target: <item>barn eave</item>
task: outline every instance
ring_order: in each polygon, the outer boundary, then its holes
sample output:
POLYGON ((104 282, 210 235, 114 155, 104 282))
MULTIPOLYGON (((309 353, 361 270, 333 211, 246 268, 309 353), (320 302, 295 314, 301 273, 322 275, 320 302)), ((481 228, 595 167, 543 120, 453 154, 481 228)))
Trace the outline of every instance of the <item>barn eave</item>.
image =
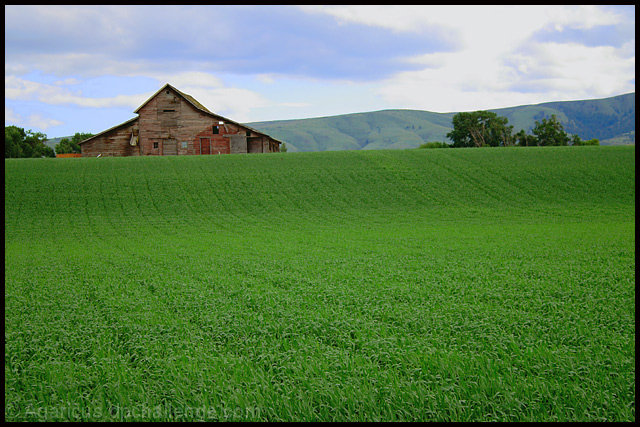
POLYGON ((139 117, 135 117, 122 123, 112 127, 93 136, 79 142, 78 144, 82 144, 100 136, 124 126, 134 122, 134 121, 138 121, 139 117))

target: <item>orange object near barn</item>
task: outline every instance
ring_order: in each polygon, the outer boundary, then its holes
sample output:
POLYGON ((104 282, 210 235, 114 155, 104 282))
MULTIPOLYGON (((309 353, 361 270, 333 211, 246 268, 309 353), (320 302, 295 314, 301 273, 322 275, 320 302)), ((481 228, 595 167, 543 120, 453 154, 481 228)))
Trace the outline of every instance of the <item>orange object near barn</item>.
POLYGON ((82 157, 82 154, 80 153, 65 153, 63 154, 56 154, 56 158, 69 158, 82 157))

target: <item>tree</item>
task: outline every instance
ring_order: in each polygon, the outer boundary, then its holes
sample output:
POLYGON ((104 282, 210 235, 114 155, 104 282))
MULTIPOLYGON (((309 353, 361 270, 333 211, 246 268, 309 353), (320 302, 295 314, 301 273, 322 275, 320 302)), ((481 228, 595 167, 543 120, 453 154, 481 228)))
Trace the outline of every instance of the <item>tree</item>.
POLYGON ((287 148, 286 143, 283 142, 280 147, 280 152, 287 152, 287 148))
POLYGON ((16 158, 23 157, 22 143, 23 143, 25 136, 25 130, 16 126, 5 126, 5 158, 16 158))
POLYGON ((81 148, 79 144, 82 141, 94 135, 91 133, 83 133, 77 132, 71 139, 63 138, 55 147, 55 151, 57 154, 74 153, 81 153, 81 148))
POLYGON ((5 126, 5 157, 55 157, 54 150, 50 147, 46 146, 44 142, 47 138, 45 134, 40 132, 33 132, 31 129, 25 132, 23 128, 19 128, 15 126, 5 126))
POLYGON ((56 154, 76 153, 74 152, 76 152, 71 144, 71 143, 68 138, 63 138, 57 145, 56 143, 55 150, 56 154))
POLYGON ((453 130, 445 136, 453 141, 452 147, 472 147, 495 146, 504 146, 513 145, 513 138, 512 134, 513 126, 507 125, 509 119, 499 116, 495 113, 487 111, 475 111, 458 113, 452 118, 453 130))
POLYGON ((451 146, 450 145, 444 142, 432 141, 434 142, 428 142, 420 145, 418 148, 425 148, 429 149, 434 148, 448 148, 451 146))
POLYGON ((568 145, 569 137, 563 128, 563 126, 557 119, 556 115, 551 115, 550 119, 543 118, 541 122, 535 121, 535 125, 531 132, 537 137, 538 145, 547 146, 564 146, 568 145))
MULTIPOLYGON (((92 133, 88 133, 76 132, 70 141, 74 144, 78 145, 78 150, 80 150, 79 145, 80 142, 84 140, 94 136, 94 134, 92 133)), ((81 151, 77 151, 78 153, 81 151)))
POLYGON ((574 146, 596 145, 599 145, 599 139, 582 140, 577 134, 573 134, 571 138, 571 145, 574 146))
POLYGON ((31 147, 31 157, 55 157, 55 153, 53 149, 45 145, 44 142, 47 138, 46 134, 39 132, 34 132, 30 130, 26 132, 26 135, 24 141, 27 146, 31 147))
POLYGON ((514 138, 517 146, 537 146, 538 144, 537 138, 533 135, 531 135, 527 134, 524 130, 520 130, 519 132, 514 135, 514 138))

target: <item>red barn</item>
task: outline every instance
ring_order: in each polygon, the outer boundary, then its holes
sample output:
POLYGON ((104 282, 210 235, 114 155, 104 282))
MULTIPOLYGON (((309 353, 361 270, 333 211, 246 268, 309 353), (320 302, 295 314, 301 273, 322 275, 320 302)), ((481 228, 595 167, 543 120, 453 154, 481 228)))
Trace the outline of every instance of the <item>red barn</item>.
POLYGON ((108 156, 172 155, 184 155, 279 152, 280 141, 256 130, 211 112, 192 97, 167 84, 134 111, 139 116, 99 133, 79 143, 83 157, 108 156))

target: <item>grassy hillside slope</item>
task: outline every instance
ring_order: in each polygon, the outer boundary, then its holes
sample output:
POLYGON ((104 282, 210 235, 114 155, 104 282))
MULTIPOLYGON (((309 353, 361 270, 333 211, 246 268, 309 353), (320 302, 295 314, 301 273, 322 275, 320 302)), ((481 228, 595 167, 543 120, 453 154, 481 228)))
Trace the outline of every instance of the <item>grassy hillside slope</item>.
POLYGON ((509 123, 514 125, 516 131, 520 129, 530 130, 534 125, 535 121, 555 114, 562 123, 566 131, 571 134, 577 134, 584 139, 596 138, 606 143, 610 139, 633 132, 633 138, 631 142, 635 142, 635 92, 610 98, 592 100, 557 102, 552 102, 535 105, 492 110, 496 113, 509 119, 509 123))
MULTIPOLYGON (((452 117, 457 113, 438 113, 416 110, 386 110, 309 119, 257 122, 248 124, 286 142, 292 151, 314 151, 399 148, 414 148, 425 142, 432 141, 441 141, 450 142, 445 135, 452 130, 452 117)), ((626 144, 635 143, 635 92, 610 98, 580 101, 554 102, 490 110, 509 119, 509 124, 513 125, 516 132, 523 128, 528 131, 534 126, 535 121, 555 114, 570 134, 577 134, 584 139, 599 138, 602 144, 626 144)))
POLYGON ((635 147, 536 147, 508 149, 403 150, 211 156, 5 160, 5 419, 12 420, 269 420, 273 421, 466 420, 570 421, 635 420, 635 147))

